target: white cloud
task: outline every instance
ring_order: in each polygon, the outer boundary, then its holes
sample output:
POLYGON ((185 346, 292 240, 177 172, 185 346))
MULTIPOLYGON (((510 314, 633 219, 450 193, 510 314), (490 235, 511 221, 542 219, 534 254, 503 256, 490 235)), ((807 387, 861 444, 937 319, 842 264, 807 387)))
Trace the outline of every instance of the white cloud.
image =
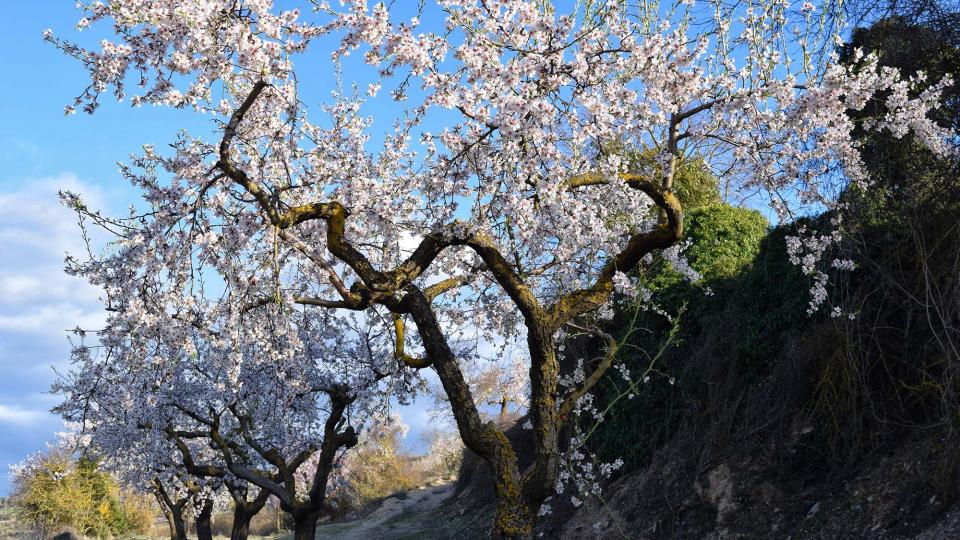
MULTIPOLYGON (((65 366, 70 354, 66 330, 77 327, 97 328, 103 325, 104 313, 98 298, 99 290, 79 278, 66 275, 63 270, 65 254, 69 252, 82 256, 85 248, 75 214, 60 204, 57 192, 62 189, 79 193, 90 206, 109 212, 102 189, 80 182, 74 175, 66 174, 55 177, 16 182, 0 181, 0 376, 0 470, 28 453, 42 448, 43 442, 51 438, 60 420, 46 411, 61 398, 46 393, 55 377, 51 365, 65 366)), ((8 488, 0 480, 0 496, 8 488)))
POLYGON ((32 290, 40 289, 41 282, 35 278, 24 275, 11 275, 9 276, 0 276, 0 295, 7 299, 20 297, 32 290))
POLYGON ((49 335, 59 334, 61 338, 65 338, 65 331, 78 327, 85 329, 98 329, 103 325, 104 317, 102 311, 94 307, 86 308, 69 304, 56 303, 36 306, 10 315, 0 314, 0 332, 36 333, 49 335))
POLYGON ((82 183, 72 175, 66 174, 57 177, 42 179, 22 184, 20 189, 0 193, 0 253, 5 254, 0 260, 0 332, 44 332, 63 340, 63 329, 92 322, 98 318, 94 314, 99 311, 98 290, 80 279, 66 275, 63 271, 64 256, 67 252, 82 254, 85 249, 74 213, 60 204, 57 193, 60 189, 81 193, 91 206, 98 207, 104 203, 100 190, 82 183))
POLYGON ((19 189, 0 192, 0 235, 11 241, 33 241, 39 239, 44 241, 35 247, 45 252, 70 247, 78 247, 82 246, 76 225, 77 220, 74 213, 60 204, 58 194, 61 190, 80 193, 87 204, 94 208, 101 208, 104 204, 104 194, 99 188, 81 182, 72 173, 52 177, 37 179, 19 183, 19 189))
POLYGON ((48 416, 47 411, 21 409, 17 407, 0 404, 0 423, 4 423, 20 425, 34 424, 42 420, 48 416))
POLYGON ((403 422, 408 426, 408 430, 403 438, 404 445, 410 450, 416 453, 420 453, 426 450, 425 436, 430 429, 438 427, 435 419, 430 415, 431 399, 426 395, 421 395, 412 403, 408 405, 399 405, 394 401, 393 406, 395 411, 400 414, 403 422))

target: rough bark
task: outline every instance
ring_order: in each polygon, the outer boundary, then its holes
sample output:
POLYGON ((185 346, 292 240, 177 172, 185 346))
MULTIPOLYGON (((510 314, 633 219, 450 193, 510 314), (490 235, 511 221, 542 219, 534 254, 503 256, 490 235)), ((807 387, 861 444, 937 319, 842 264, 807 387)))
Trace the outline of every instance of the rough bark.
POLYGON ((249 534, 250 522, 254 515, 239 506, 234 508, 230 540, 247 540, 249 534))
POLYGON ((529 507, 538 509, 551 492, 556 483, 559 466, 559 432, 562 422, 557 413, 557 388, 560 370, 555 348, 553 332, 542 325, 532 327, 528 325, 528 346, 531 357, 530 377, 531 383, 531 400, 529 410, 530 421, 534 428, 534 461, 524 476, 523 484, 524 498, 529 507))
POLYGON ((415 321, 424 346, 441 381, 442 386, 451 402, 451 406, 461 437, 468 448, 490 463, 496 476, 497 513, 494 534, 495 538, 529 538, 533 533, 533 519, 528 504, 524 502, 520 475, 515 452, 507 438, 494 422, 482 423, 468 384, 465 380, 426 296, 414 286, 408 286, 405 305, 394 307, 409 311, 415 321))
POLYGON ((171 522, 172 538, 175 540, 187 540, 186 528, 181 509, 171 512, 171 522))
POLYGON ((230 493, 234 500, 234 505, 233 519, 231 531, 231 540, 246 540, 249 534, 250 522, 255 515, 261 511, 269 497, 269 491, 261 489, 256 497, 251 502, 246 499, 247 493, 246 489, 239 490, 231 488, 230 493))
POLYGON ((162 511, 168 522, 170 532, 171 540, 187 540, 187 530, 183 516, 183 509, 190 498, 185 498, 174 501, 161 482, 156 477, 153 481, 152 489, 155 497, 160 506, 162 511))
POLYGON ((196 528, 198 540, 213 540, 211 522, 213 507, 213 502, 210 500, 205 500, 202 504, 200 511, 197 516, 196 521, 196 528))
POLYGON ((319 512, 309 512, 301 514, 294 515, 294 540, 315 540, 317 523, 319 517, 319 512))
POLYGON ((495 435, 499 441, 494 457, 490 462, 495 474, 496 511, 493 535, 495 539, 527 539, 533 537, 534 523, 534 516, 528 504, 524 499, 517 462, 517 456, 506 436, 498 430, 495 435))

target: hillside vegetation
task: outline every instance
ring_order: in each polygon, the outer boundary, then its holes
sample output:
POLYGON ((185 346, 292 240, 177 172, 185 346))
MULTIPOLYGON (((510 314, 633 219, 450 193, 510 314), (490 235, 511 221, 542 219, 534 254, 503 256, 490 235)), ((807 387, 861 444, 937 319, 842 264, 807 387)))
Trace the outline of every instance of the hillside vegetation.
MULTIPOLYGON (((673 538, 762 538, 774 533, 793 538, 944 538, 960 534, 960 453, 960 399, 960 161, 936 158, 909 139, 865 134, 860 140, 863 158, 879 186, 867 196, 854 188, 843 194, 840 209, 775 228, 759 212, 722 203, 717 183, 703 182, 703 174, 678 174, 678 191, 686 208, 686 259, 694 272, 679 270, 657 257, 638 272, 640 286, 649 290, 657 306, 621 297, 614 320, 605 329, 622 341, 619 358, 637 385, 612 369, 600 384, 594 400, 604 419, 585 421, 578 429, 587 435, 594 464, 625 462, 603 493, 576 504, 583 495, 568 491, 551 500, 553 517, 539 529, 546 537, 673 538), (809 315, 807 308, 813 283, 790 259, 786 241, 800 226, 816 230, 841 217, 846 238, 826 258, 855 260, 855 270, 835 269, 825 289, 828 309, 809 315)), ((896 18, 857 31, 844 56, 858 46, 877 52, 884 63, 935 77, 960 72, 960 53, 934 32, 896 18)), ((469 455, 462 470, 460 494, 493 489, 482 464, 469 455)), ((584 338, 568 344, 567 371, 580 359, 589 364, 600 344, 584 338)), ((940 112, 942 123, 957 127, 960 109, 955 89, 940 112)))
MULTIPOLYGON (((774 529, 796 536, 913 537, 945 516, 954 515, 960 481, 958 374, 960 364, 960 168, 956 159, 937 159, 909 139, 872 135, 861 138, 863 157, 879 186, 868 197, 853 188, 843 195, 844 208, 771 230, 757 212, 710 202, 687 213, 688 262, 702 279, 692 283, 660 259, 640 271, 641 282, 658 298, 658 311, 624 300, 610 331, 627 341, 620 358, 632 373, 643 373, 653 365, 648 383, 630 388, 615 372, 606 377, 597 396, 598 408, 609 411, 601 423, 584 426, 599 463, 625 456, 619 488, 594 501, 594 517, 610 514, 605 523, 615 532, 618 518, 647 532, 639 536, 688 538, 711 532, 752 537, 774 529), (833 274, 825 291, 831 308, 810 316, 806 309, 813 283, 790 261, 785 238, 804 226, 815 230, 840 216, 847 239, 827 259, 854 259, 857 269, 833 274)), ((893 18, 856 32, 844 55, 861 46, 879 53, 883 62, 915 73, 921 70, 934 77, 960 70, 958 49, 932 32, 893 18)), ((957 126, 960 109, 955 90, 941 110, 943 124, 957 126)))

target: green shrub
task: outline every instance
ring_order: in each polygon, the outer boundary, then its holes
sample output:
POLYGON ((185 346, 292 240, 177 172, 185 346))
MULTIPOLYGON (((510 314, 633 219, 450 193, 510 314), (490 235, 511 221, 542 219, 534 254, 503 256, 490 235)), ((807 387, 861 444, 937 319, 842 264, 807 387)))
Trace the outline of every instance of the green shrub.
POLYGON ((62 527, 70 527, 87 536, 108 537, 122 534, 146 532, 155 517, 143 499, 132 494, 122 494, 115 480, 108 474, 99 469, 95 460, 85 458, 75 459, 65 451, 53 450, 48 453, 31 458, 29 465, 19 470, 14 478, 14 499, 17 506, 20 519, 31 524, 44 535, 62 527))
POLYGON ((770 306, 747 306, 772 265, 783 278, 793 276, 797 284, 787 291, 800 299, 806 289, 805 281, 787 259, 783 245, 782 233, 770 234, 768 221, 757 211, 720 204, 711 204, 688 212, 686 219, 686 240, 691 243, 684 254, 692 269, 703 277, 699 282, 691 283, 662 259, 657 259, 639 273, 639 284, 651 291, 659 311, 649 309, 625 299, 619 303, 612 330, 618 336, 631 335, 619 359, 635 377, 646 370, 654 356, 661 353, 649 382, 642 385, 631 399, 617 398, 626 391, 627 383, 613 371, 598 386, 596 397, 601 409, 616 401, 600 426, 593 430, 590 443, 603 460, 624 456, 627 469, 639 465, 682 424, 693 403, 702 399, 698 394, 704 383, 696 378, 703 373, 687 373, 691 358, 706 340, 713 346, 728 350, 722 362, 732 362, 737 370, 757 373, 753 378, 761 378, 765 367, 759 359, 764 352, 763 343, 793 321, 785 318, 781 324, 770 326, 768 318, 779 306, 800 306, 799 313, 804 314, 805 300, 785 301, 781 282, 776 291, 763 295, 770 306), (728 341, 717 329, 734 324, 749 336, 748 342, 728 341), (732 304, 737 304, 748 320, 730 321, 732 304), (664 315, 676 316, 682 312, 678 322, 664 315), (676 335, 665 345, 667 338, 674 330, 676 335))

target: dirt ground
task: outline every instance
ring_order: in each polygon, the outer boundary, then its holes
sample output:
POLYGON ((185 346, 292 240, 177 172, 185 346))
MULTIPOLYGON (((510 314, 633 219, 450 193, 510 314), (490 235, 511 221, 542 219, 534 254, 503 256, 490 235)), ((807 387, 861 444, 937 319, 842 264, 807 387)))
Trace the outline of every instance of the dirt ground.
POLYGON ((318 525, 316 539, 357 540, 364 540, 376 538, 393 539, 411 538, 424 539, 423 532, 426 524, 423 518, 452 495, 455 487, 454 483, 438 481, 406 492, 399 493, 387 498, 371 513, 358 520, 318 525))

